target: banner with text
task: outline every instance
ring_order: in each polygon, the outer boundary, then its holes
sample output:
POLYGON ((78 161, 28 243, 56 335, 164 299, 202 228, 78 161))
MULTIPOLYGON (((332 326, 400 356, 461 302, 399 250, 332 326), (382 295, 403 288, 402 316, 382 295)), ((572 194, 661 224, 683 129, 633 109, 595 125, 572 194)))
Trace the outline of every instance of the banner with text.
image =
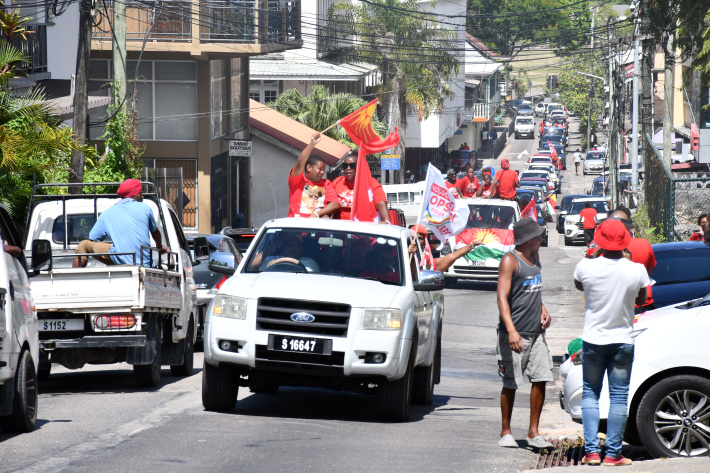
POLYGON ((418 222, 428 227, 441 242, 461 232, 465 227, 471 210, 466 203, 456 199, 447 189, 440 171, 430 163, 428 168, 426 180, 419 213, 418 222))

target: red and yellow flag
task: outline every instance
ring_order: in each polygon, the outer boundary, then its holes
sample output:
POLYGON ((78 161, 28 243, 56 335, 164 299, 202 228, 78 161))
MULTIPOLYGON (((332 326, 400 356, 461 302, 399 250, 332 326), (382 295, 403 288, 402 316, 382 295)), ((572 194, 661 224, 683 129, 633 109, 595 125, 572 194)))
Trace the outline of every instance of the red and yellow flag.
POLYGON ((384 139, 377 135, 372 127, 371 119, 375 113, 378 100, 376 99, 340 120, 339 123, 359 148, 362 154, 373 154, 393 147, 397 145, 399 141, 399 135, 396 126, 394 132, 384 139))

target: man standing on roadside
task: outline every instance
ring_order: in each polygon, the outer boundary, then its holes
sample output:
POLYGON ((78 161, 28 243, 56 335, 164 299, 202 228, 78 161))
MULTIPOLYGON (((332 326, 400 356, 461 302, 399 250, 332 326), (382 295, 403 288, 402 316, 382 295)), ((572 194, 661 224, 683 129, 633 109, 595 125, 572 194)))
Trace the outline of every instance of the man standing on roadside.
POLYGON ((582 416, 585 439, 585 456, 580 463, 593 465, 601 463, 601 448, 598 436, 599 418, 599 398, 606 372, 608 380, 610 404, 607 423, 605 466, 628 465, 632 462, 621 455, 622 440, 626 424, 629 383, 634 353, 632 332, 634 320, 634 304, 643 305, 646 299, 646 288, 650 283, 646 270, 641 264, 635 263, 624 257, 624 250, 628 247, 631 237, 621 220, 608 219, 599 226, 594 241, 604 250, 600 258, 580 260, 574 271, 574 281, 577 289, 585 293, 585 320, 582 335, 583 390, 582 416))
POLYGON ((542 439, 538 430, 541 411, 544 403, 546 382, 553 380, 551 357, 545 338, 545 331, 550 325, 551 319, 542 302, 541 288, 542 284, 541 269, 538 253, 545 227, 539 225, 532 219, 527 217, 516 222, 513 228, 515 249, 504 255, 501 262, 497 290, 497 298, 500 316, 498 332, 497 355, 500 375, 503 379, 501 398, 502 430, 498 446, 516 448, 518 444, 512 434, 510 425, 516 392, 523 382, 524 373, 532 384, 530 395, 530 421, 526 438, 529 446, 537 448, 553 448, 552 444, 542 439))
POLYGON ((518 173, 510 169, 510 164, 508 159, 501 159, 501 171, 496 173, 491 194, 493 196, 505 200, 515 200, 516 194, 516 188, 520 188, 520 183, 518 173))
POLYGON ((579 172, 579 168, 581 161, 581 154, 579 149, 578 148, 574 154, 574 159, 576 175, 579 175, 578 170, 579 172))
POLYGON ((584 203, 584 209, 580 213, 580 221, 583 225, 585 243, 588 247, 594 238, 596 223, 597 212, 591 205, 588 201, 584 203))
POLYGON ((289 196, 289 217, 318 218, 335 214, 339 208, 338 197, 330 181, 322 178, 325 170, 325 162, 318 156, 311 156, 312 151, 320 140, 320 133, 314 133, 309 143, 299 156, 296 164, 291 170, 288 178, 289 196))

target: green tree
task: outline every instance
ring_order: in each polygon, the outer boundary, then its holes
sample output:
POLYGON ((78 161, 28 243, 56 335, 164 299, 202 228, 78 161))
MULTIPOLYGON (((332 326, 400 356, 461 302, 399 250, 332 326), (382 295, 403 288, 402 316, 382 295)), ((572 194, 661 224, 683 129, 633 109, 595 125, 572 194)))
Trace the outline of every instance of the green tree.
MULTIPOLYGON (((571 113, 579 118, 580 122, 579 130, 581 137, 580 145, 583 149, 587 147, 586 138, 589 116, 590 78, 576 73, 580 71, 590 73, 594 58, 589 56, 575 56, 560 68, 558 81, 559 87, 560 101, 569 109, 571 113)), ((591 85, 594 89, 595 97, 593 101, 591 129, 592 134, 597 132, 597 125, 602 117, 607 96, 604 91, 603 82, 596 80, 591 80, 591 85)))
POLYGON ((400 142, 393 153, 401 155, 401 170, 394 179, 404 183, 406 136, 406 123, 408 115, 414 115, 420 121, 427 118, 431 113, 443 110, 446 98, 453 97, 454 93, 448 81, 459 73, 459 55, 455 32, 445 26, 436 15, 420 10, 418 0, 373 0, 359 4, 335 3, 331 12, 329 26, 354 38, 352 46, 340 51, 340 59, 347 62, 363 62, 377 65, 382 75, 383 83, 374 89, 382 105, 380 110, 390 131, 399 128, 400 142))

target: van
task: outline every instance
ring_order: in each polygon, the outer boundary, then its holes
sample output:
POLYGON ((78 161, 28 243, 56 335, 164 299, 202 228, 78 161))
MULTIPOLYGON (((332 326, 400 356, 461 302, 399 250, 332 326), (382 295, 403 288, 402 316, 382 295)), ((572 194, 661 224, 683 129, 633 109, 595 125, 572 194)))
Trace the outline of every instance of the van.
POLYGON ((421 181, 413 184, 400 184, 382 185, 383 189, 386 194, 388 205, 391 208, 399 209, 403 211, 405 218, 409 223, 416 222, 418 218, 418 214, 422 196, 425 188, 425 182, 421 181))

